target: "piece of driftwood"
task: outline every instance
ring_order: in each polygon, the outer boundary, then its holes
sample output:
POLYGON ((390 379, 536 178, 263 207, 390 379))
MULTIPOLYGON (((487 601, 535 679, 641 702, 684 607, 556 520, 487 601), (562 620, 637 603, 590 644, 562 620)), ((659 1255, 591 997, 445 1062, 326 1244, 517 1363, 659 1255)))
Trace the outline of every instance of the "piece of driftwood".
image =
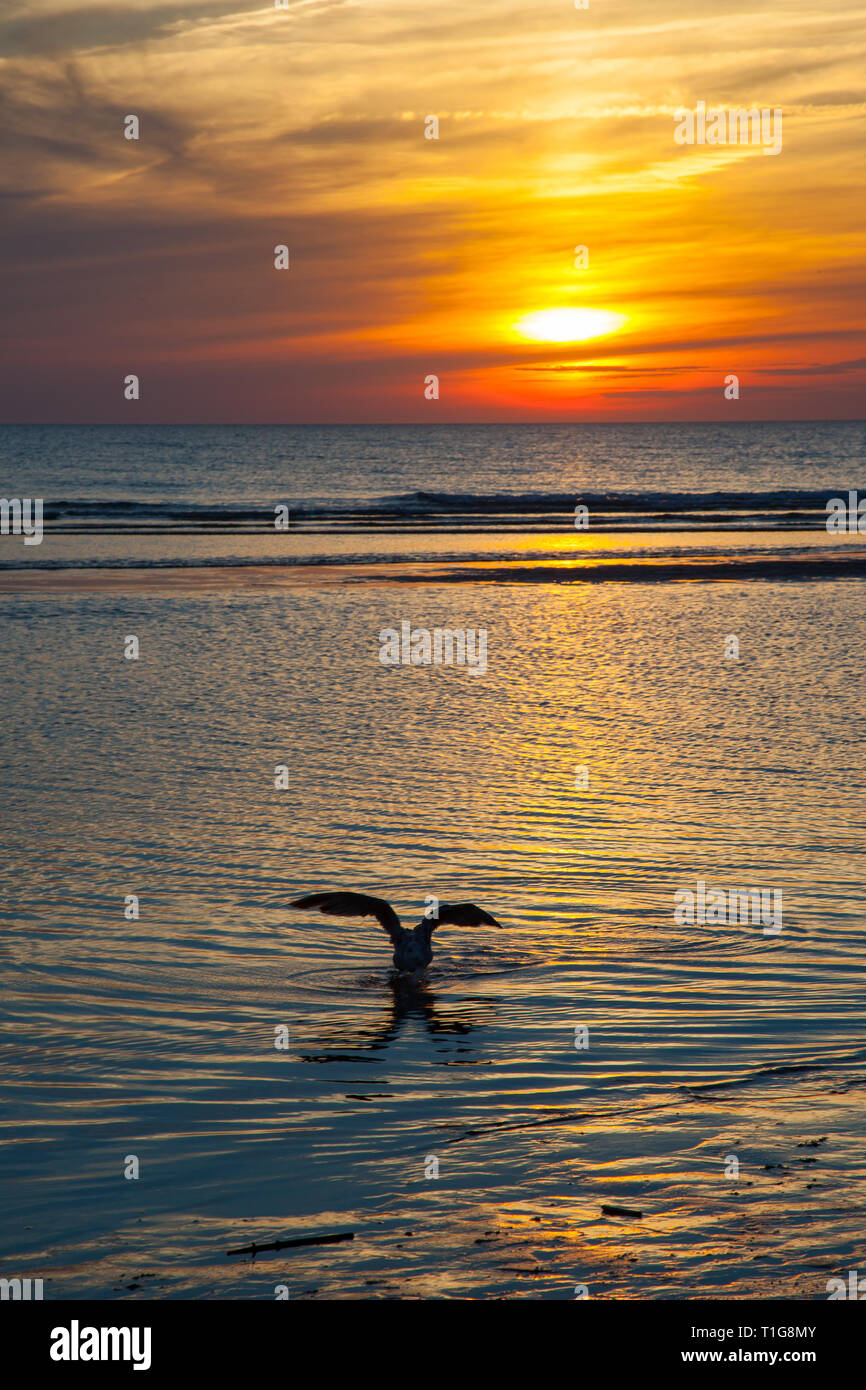
POLYGON ((258 1253, 296 1247, 337 1243, 354 1239, 354 1231, 297 1238, 265 1244, 253 1244, 226 1252, 227 1256, 250 1254, 254 1255, 258 1253))
POLYGON ((642 1211, 614 1205, 602 1205, 601 1210, 603 1214, 628 1217, 642 1218, 644 1214, 642 1211))

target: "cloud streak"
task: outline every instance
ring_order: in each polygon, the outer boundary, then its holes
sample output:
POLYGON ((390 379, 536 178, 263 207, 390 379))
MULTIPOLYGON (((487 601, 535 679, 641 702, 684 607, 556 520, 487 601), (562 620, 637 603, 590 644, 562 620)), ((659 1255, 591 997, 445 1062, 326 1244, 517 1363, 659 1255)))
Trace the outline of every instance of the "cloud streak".
POLYGON ((447 418, 553 418, 577 412, 624 373, 642 383, 610 406, 628 416, 651 415, 658 399, 704 400, 705 380, 739 370, 752 384, 748 410, 778 411, 780 377, 799 387, 810 414, 855 415, 864 388, 860 186, 855 174, 862 144, 864 38, 857 6, 835 3, 821 12, 794 0, 781 27, 776 7, 734 2, 722 15, 622 0, 581 12, 562 6, 444 0, 433 9, 417 0, 293 0, 288 11, 230 0, 113 6, 35 2, 0 15, 3 242, 0 282, 9 320, 0 408, 4 419, 127 418, 116 384, 140 362, 149 373, 138 419, 303 419, 314 405, 326 419, 430 418, 421 387, 427 371, 444 372, 441 414, 447 418), (676 147, 673 112, 700 99, 710 105, 783 106, 784 152, 771 162, 751 147, 676 147), (626 318, 622 331, 601 342, 538 349, 521 340, 513 325, 532 310, 572 306, 612 310, 626 318), (274 271, 273 247, 290 245, 291 270, 274 271), (123 118, 139 115, 141 140, 123 139, 123 118), (439 116, 439 140, 423 138, 429 114, 439 116), (574 247, 589 247, 589 267, 575 270, 574 247))

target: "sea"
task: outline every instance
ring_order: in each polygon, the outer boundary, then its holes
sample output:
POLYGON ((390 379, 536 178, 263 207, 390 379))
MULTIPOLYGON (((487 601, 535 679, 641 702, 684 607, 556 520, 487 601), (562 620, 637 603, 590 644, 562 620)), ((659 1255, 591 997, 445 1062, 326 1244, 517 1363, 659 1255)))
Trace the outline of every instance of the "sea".
POLYGON ((866 423, 338 426, 8 426, 0 431, 0 490, 6 499, 42 499, 42 541, 0 535, 2 782, 0 881, 0 1278, 42 1278, 46 1299, 826 1298, 829 1281, 866 1268, 866 1024, 864 1013, 866 834, 866 536, 858 530, 857 496, 866 497, 866 423), (397 975, 379 922, 291 907, 297 896, 332 889, 384 897, 411 926, 435 903, 477 903, 501 925, 438 927, 432 966, 418 978, 397 975), (420 635, 484 633, 485 663, 425 660, 420 635), (419 659, 384 660, 387 632, 406 632, 419 659), (846 503, 847 530, 827 529, 833 498, 846 503))

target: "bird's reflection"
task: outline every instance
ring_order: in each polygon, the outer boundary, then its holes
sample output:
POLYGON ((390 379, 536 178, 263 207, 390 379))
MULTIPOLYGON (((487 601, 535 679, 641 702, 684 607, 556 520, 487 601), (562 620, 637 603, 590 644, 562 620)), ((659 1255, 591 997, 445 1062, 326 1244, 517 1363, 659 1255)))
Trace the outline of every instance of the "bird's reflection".
POLYGON ((480 1020, 478 1007, 437 1008, 437 997, 425 977, 416 978, 396 973, 389 980, 391 995, 391 1021, 381 1036, 389 1041, 396 1036, 407 1018, 419 1018, 430 1035, 455 1034, 464 1035, 470 1033, 480 1020))
POLYGON ((356 1049, 360 1052, 386 1048, 398 1037, 408 1020, 419 1020, 433 1039, 465 1038, 487 1019, 496 1006, 490 1001, 475 1001, 455 1006, 443 1007, 424 973, 414 976, 395 973, 383 985, 388 992, 387 1015, 379 1024, 354 1026, 337 1023, 329 1040, 339 1051, 326 1054, 303 1053, 302 1060, 313 1062, 325 1062, 350 1059, 346 1049, 356 1049))

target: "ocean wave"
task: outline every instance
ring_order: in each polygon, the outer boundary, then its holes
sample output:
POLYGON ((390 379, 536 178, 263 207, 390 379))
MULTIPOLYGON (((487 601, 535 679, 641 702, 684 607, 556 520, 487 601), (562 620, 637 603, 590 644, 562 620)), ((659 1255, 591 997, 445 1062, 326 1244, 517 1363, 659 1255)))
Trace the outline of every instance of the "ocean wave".
POLYGON ((387 526, 403 529, 507 526, 532 529, 552 523, 572 525, 576 505, 587 507, 591 524, 662 526, 672 524, 729 526, 760 523, 770 526, 824 523, 828 495, 847 495, 842 487, 835 492, 791 488, 774 490, 706 491, 502 491, 491 493, 417 490, 403 493, 363 496, 282 498, 268 504, 255 501, 202 503, 183 499, 45 498, 44 519, 49 528, 66 529, 239 529, 274 530, 274 508, 281 503, 290 509, 290 529, 381 529, 387 526))

